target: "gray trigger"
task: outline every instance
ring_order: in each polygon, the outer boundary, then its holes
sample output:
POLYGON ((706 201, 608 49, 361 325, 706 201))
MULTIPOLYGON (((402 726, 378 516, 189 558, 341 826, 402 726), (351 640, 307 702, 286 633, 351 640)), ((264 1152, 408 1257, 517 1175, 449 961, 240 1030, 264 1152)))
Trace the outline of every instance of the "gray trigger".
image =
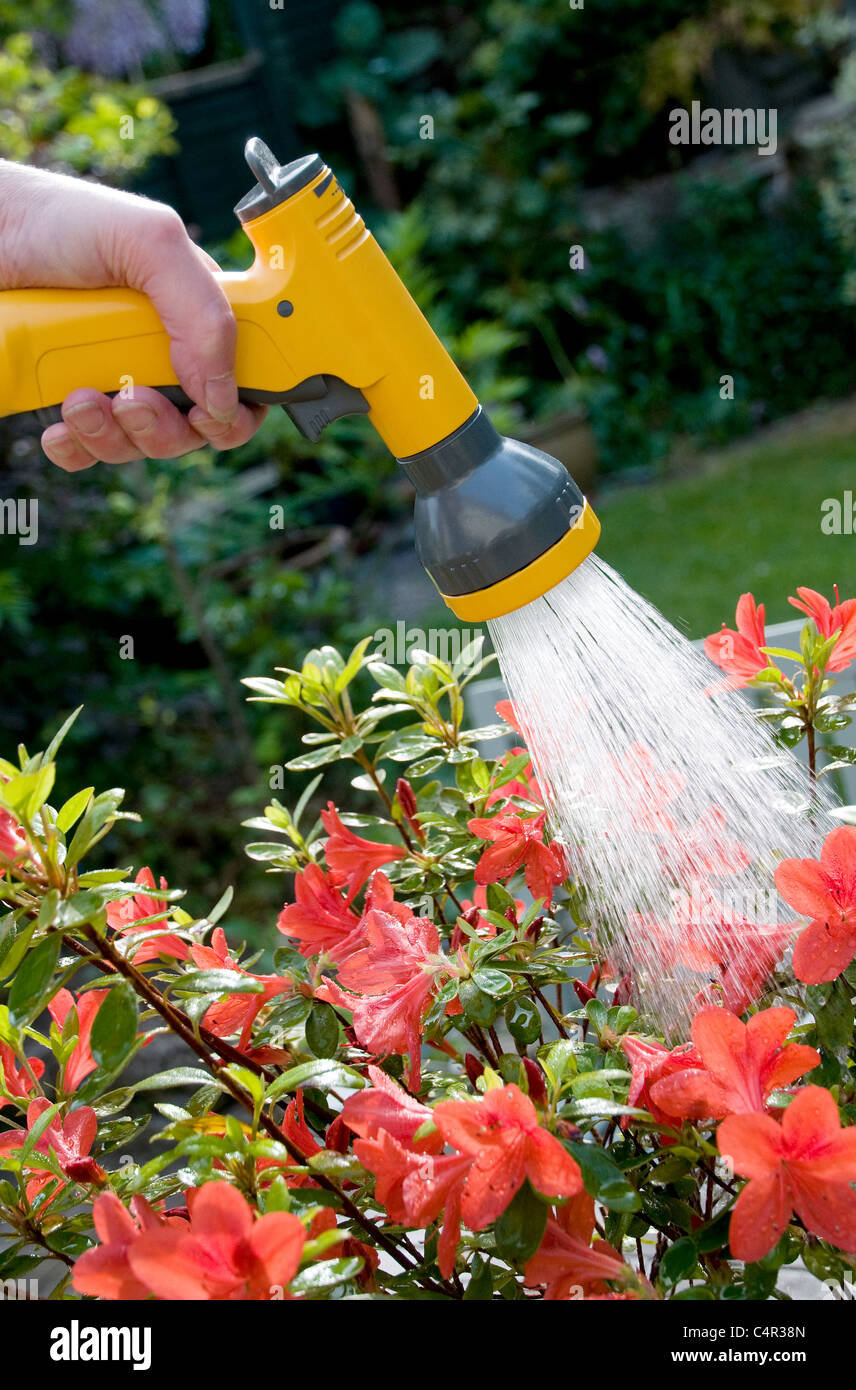
POLYGON ((370 406, 361 390, 352 386, 337 376, 326 374, 319 374, 300 384, 280 399, 284 409, 302 434, 313 443, 318 441, 324 428, 334 420, 350 414, 368 413, 370 406))

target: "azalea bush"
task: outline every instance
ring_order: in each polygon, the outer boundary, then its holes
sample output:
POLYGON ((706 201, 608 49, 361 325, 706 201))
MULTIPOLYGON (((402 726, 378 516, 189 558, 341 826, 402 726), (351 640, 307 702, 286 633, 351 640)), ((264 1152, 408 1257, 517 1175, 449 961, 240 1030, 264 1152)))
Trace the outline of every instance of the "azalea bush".
MULTIPOLYGON (((305 1299, 564 1300, 761 1299, 782 1296, 781 1271, 796 1261, 835 1285, 849 1282, 856 1260, 856 1099, 853 1082, 856 931, 856 826, 844 822, 826 834, 819 860, 781 860, 775 875, 787 922, 776 926, 775 950, 754 922, 730 923, 729 952, 706 962, 685 1038, 664 1040, 628 975, 616 980, 588 939, 593 905, 573 874, 573 847, 558 843, 512 706, 500 704, 496 726, 466 727, 466 686, 487 664, 476 641, 454 666, 416 651, 406 672, 381 661, 366 638, 346 657, 329 646, 310 653, 301 668, 246 681, 252 696, 304 720, 303 752, 269 774, 277 796, 250 822, 249 857, 282 880, 284 908, 269 928, 269 958, 250 957, 229 927, 230 893, 199 913, 149 868, 107 867, 102 842, 125 812, 121 789, 56 794, 68 721, 45 751, 0 761, 0 974, 6 994, 0 1017, 0 1280, 39 1279, 42 1295, 57 1299, 305 1299), (350 763, 359 811, 324 798, 325 768, 350 763)), ((799 653, 766 647, 763 610, 744 594, 735 627, 709 638, 708 649, 732 689, 755 682, 773 694, 776 735, 791 746, 807 738, 807 785, 854 754, 836 743, 819 769, 817 735, 846 728, 856 697, 834 695, 834 676, 856 657, 856 599, 842 604, 803 589, 795 601, 809 617, 799 653)), ((677 880, 693 856, 674 852, 668 860, 677 880)))

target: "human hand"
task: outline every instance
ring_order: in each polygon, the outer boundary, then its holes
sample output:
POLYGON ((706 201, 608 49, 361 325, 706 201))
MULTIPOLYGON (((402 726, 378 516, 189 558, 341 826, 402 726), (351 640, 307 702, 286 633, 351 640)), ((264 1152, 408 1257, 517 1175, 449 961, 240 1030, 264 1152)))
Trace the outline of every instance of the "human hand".
POLYGON ((0 288, 49 287, 90 288, 124 285, 144 292, 151 300, 169 336, 172 365, 181 386, 196 404, 186 415, 154 389, 135 385, 132 397, 109 397, 89 387, 73 390, 62 404, 63 421, 44 430, 41 443, 47 458, 66 471, 81 471, 100 461, 118 464, 145 457, 175 457, 208 443, 221 450, 242 445, 255 433, 267 413, 265 407, 239 404, 234 368, 237 328, 227 297, 215 278, 216 262, 191 241, 178 215, 166 205, 89 182, 0 161, 0 288))

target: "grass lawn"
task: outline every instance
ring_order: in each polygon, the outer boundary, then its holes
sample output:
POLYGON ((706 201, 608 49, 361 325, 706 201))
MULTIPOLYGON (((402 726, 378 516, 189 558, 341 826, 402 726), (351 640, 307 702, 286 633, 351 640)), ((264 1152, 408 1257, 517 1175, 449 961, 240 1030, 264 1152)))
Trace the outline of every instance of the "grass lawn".
POLYGON ((821 502, 850 490, 856 498, 856 401, 815 409, 781 423, 753 439, 701 460, 691 476, 604 493, 594 501, 604 528, 597 552, 689 635, 698 638, 733 620, 736 600, 747 589, 767 605, 767 622, 783 621, 795 615, 786 598, 801 584, 831 595, 833 583, 839 583, 842 599, 856 595, 856 535, 825 535, 821 530, 821 502))

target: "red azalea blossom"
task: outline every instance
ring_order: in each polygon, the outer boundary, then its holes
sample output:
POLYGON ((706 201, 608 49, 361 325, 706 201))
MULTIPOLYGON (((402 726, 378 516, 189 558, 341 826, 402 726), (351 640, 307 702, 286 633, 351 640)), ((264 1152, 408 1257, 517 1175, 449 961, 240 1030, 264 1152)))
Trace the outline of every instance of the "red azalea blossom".
POLYGON ((463 1221, 474 1231, 482 1230, 502 1214, 526 1178, 545 1196, 572 1197, 582 1189, 582 1180, 579 1167, 557 1138, 539 1125, 537 1112, 530 1099, 514 1084, 488 1091, 479 1101, 445 1101, 434 1107, 435 1124, 446 1142, 474 1160, 463 1188, 461 1210, 463 1221))
MULTIPOLYGON (((673 1117, 660 1109, 652 1095, 652 1088, 659 1081, 677 1072, 703 1065, 701 1057, 690 1044, 671 1049, 655 1041, 645 1040, 629 1035, 621 1037, 621 1045, 631 1065, 631 1079, 628 1096, 628 1106, 646 1109, 653 1119, 668 1128, 674 1125, 673 1117)), ((626 1128, 630 1117, 624 1116, 621 1122, 622 1128, 626 1128)))
POLYGON ((289 1296, 286 1288, 298 1270, 307 1232, 299 1219, 289 1212, 273 1212, 254 1219, 252 1209, 237 1190, 224 1181, 213 1181, 189 1195, 189 1223, 173 1222, 143 1229, 130 1243, 127 1258, 133 1278, 159 1299, 182 1301, 195 1300, 264 1300, 289 1296))
POLYGON ((564 881, 568 872, 560 846, 556 843, 544 844, 543 837, 546 813, 529 818, 507 810, 491 818, 474 818, 467 822, 469 830, 481 839, 494 842, 482 854, 475 871, 476 883, 484 885, 508 878, 523 866, 527 886, 532 895, 548 904, 552 901, 554 889, 564 881))
POLYGON ((765 1114, 734 1114, 720 1124, 717 1139, 719 1149, 735 1172, 750 1179, 737 1199, 730 1222, 730 1244, 734 1258, 750 1262, 760 1260, 776 1245, 795 1211, 807 1230, 841 1250, 856 1252, 856 1127, 842 1128, 838 1108, 830 1093, 822 1087, 809 1086, 799 1091, 784 1112, 781 1124, 765 1114))
POLYGON ((828 639, 835 631, 839 634, 826 667, 827 672, 833 673, 843 671, 856 656, 856 599, 850 599, 840 604, 836 587, 836 603, 833 608, 824 596, 809 588, 797 588, 798 598, 789 597, 789 603, 813 619, 821 636, 828 639))
POLYGON ((10 861, 14 861, 24 855, 29 850, 25 834, 17 821, 10 813, 0 809, 0 856, 10 861))
POLYGON ((255 1019, 268 1002, 279 993, 290 993, 293 987, 289 980, 277 975, 256 975, 246 971, 230 956, 224 931, 219 927, 213 932, 210 947, 192 946, 189 951, 193 961, 200 970, 218 969, 230 970, 261 983, 264 989, 257 993, 234 993, 213 1003, 206 1012, 203 1021, 204 1025, 219 1037, 226 1038, 239 1031, 240 1035, 238 1046, 242 1051, 248 1048, 255 1019))
POLYGON ((707 637, 703 647, 708 658, 728 675, 728 679, 710 687, 708 693, 742 688, 750 684, 760 671, 771 665, 770 660, 760 649, 766 645, 764 604, 757 607, 752 593, 744 593, 737 602, 736 615, 737 630, 729 629, 723 624, 722 630, 707 637))
POLYGON ((362 1139, 375 1139, 381 1131, 386 1131, 395 1139, 418 1152, 439 1153, 443 1147, 443 1138, 436 1129, 419 1140, 415 1138, 417 1131, 434 1118, 432 1110, 418 1101, 390 1078, 378 1067, 370 1065, 368 1071, 372 1087, 349 1096, 344 1103, 340 1117, 345 1125, 362 1139))
POLYGON ((294 876, 295 903, 283 907, 277 919, 278 930, 283 934, 296 940, 299 952, 306 957, 325 953, 336 961, 343 961, 363 944, 360 918, 348 906, 339 889, 333 885, 320 867, 313 863, 294 876))
POLYGON ((349 904, 375 870, 390 862, 407 857, 407 849, 390 844, 374 842, 355 835, 353 831, 343 824, 332 800, 326 810, 321 812, 322 823, 329 836, 325 848, 326 860, 338 883, 347 885, 349 904))
POLYGON ((791 1008, 778 1007, 764 1010, 751 1017, 746 1024, 724 1008, 706 1008, 697 1014, 692 1023, 692 1040, 703 1064, 662 1078, 651 1086, 651 1098, 668 1115, 682 1119, 717 1119, 729 1114, 763 1111, 772 1092, 788 1085, 820 1064, 820 1056, 812 1047, 784 1042, 797 1019, 791 1008))
POLYGON ((826 836, 819 861, 810 859, 787 859, 776 868, 775 881, 779 893, 792 908, 813 920, 801 934, 794 949, 793 968, 797 978, 810 985, 833 980, 845 969, 856 954, 856 827, 845 826, 834 829, 826 836))
MULTIPOLYGON (((45 1064, 41 1059, 35 1058, 27 1059, 27 1066, 19 1065, 15 1053, 8 1044, 0 1042, 0 1067, 3 1087, 8 1096, 19 1101, 26 1101, 34 1087, 34 1077, 36 1081, 44 1074, 45 1064)), ((12 1102, 0 1095, 0 1110, 12 1102)))
POLYGON ((736 1013, 742 1012, 756 999, 775 965, 781 959, 798 928, 797 923, 761 925, 752 923, 719 901, 707 890, 696 886, 692 895, 676 892, 673 896, 673 909, 669 921, 664 923, 647 916, 637 915, 633 920, 634 947, 639 962, 655 969, 671 968, 676 960, 691 970, 714 975, 696 996, 697 1008, 707 1004, 719 1004, 736 1013))
POLYGON ((548 1301, 610 1293, 605 1280, 623 1280, 632 1276, 632 1272, 620 1254, 604 1240, 597 1240, 592 1244, 595 1225, 594 1200, 583 1190, 549 1217, 539 1249, 526 1265, 524 1283, 528 1287, 546 1286, 544 1297, 548 1301))
POLYGON ((97 1065, 91 1051, 90 1036, 95 1018, 109 991, 105 990, 87 991, 78 996, 77 1002, 68 989, 60 989, 47 1006, 54 1021, 60 1029, 64 1028, 67 1017, 72 1008, 76 1008, 78 1023, 78 1041, 62 1069, 61 1081, 63 1089, 67 1092, 74 1091, 89 1074, 94 1071, 97 1065))
POLYGON ((417 1228, 424 1227, 443 1215, 443 1222, 438 1244, 438 1262, 443 1277, 449 1277, 454 1269, 455 1254, 460 1237, 461 1196, 466 1178, 472 1167, 472 1159, 458 1154, 446 1156, 417 1151, 400 1143, 386 1130, 379 1130, 376 1138, 356 1140, 353 1151, 364 1167, 376 1175, 375 1195, 392 1220, 417 1228))
POLYGON ((364 924, 366 945, 340 967, 337 983, 328 978, 316 992, 316 997, 352 1011, 354 1032, 360 1045, 375 1056, 382 1057, 392 1053, 410 1056, 409 1086, 418 1090, 421 1060, 420 1028, 439 976, 450 971, 449 962, 441 955, 438 931, 428 919, 416 917, 396 903, 400 915, 374 908, 365 913, 364 924))
MULTIPOLYGON (((167 911, 169 903, 143 892, 107 904, 107 923, 121 936, 132 936, 137 933, 156 930, 156 924, 136 925, 143 920, 167 911)), ((188 944, 172 932, 164 932, 145 941, 133 951, 132 957, 136 967, 162 955, 181 960, 188 960, 189 952, 188 944)), ((138 871, 135 881, 140 886, 154 891, 156 887, 153 874, 147 866, 138 871)), ((168 886, 166 878, 160 877, 160 890, 166 890, 168 886)))
MULTIPOLYGON (((56 1114, 36 1141, 25 1165, 37 1173, 26 1184, 27 1198, 31 1203, 38 1194, 56 1178, 50 1167, 38 1161, 38 1157, 53 1154, 63 1172, 74 1181, 87 1184, 102 1184, 106 1179, 106 1173, 89 1153, 97 1134, 97 1119, 93 1108, 83 1106, 71 1111, 62 1121, 56 1114)), ((40 1097, 32 1101, 27 1110, 27 1131, 20 1129, 4 1131, 0 1136, 0 1168, 3 1154, 12 1154, 21 1149, 29 1133, 45 1111, 52 1107, 46 1098, 40 1097)))
POLYGON ((93 1203, 93 1221, 100 1245, 85 1252, 75 1262, 72 1281, 76 1290, 83 1295, 108 1300, 142 1300, 148 1297, 150 1289, 133 1274, 129 1259, 130 1249, 144 1230, 161 1228, 169 1220, 187 1222, 186 1209, 156 1213, 142 1196, 132 1197, 130 1214, 113 1191, 105 1191, 93 1203))
POLYGON ((674 834, 677 827, 667 808, 685 787, 685 780, 678 772, 659 769, 652 754, 644 744, 634 743, 628 747, 622 758, 611 758, 613 774, 609 789, 626 815, 630 816, 637 828, 653 833, 674 834))

